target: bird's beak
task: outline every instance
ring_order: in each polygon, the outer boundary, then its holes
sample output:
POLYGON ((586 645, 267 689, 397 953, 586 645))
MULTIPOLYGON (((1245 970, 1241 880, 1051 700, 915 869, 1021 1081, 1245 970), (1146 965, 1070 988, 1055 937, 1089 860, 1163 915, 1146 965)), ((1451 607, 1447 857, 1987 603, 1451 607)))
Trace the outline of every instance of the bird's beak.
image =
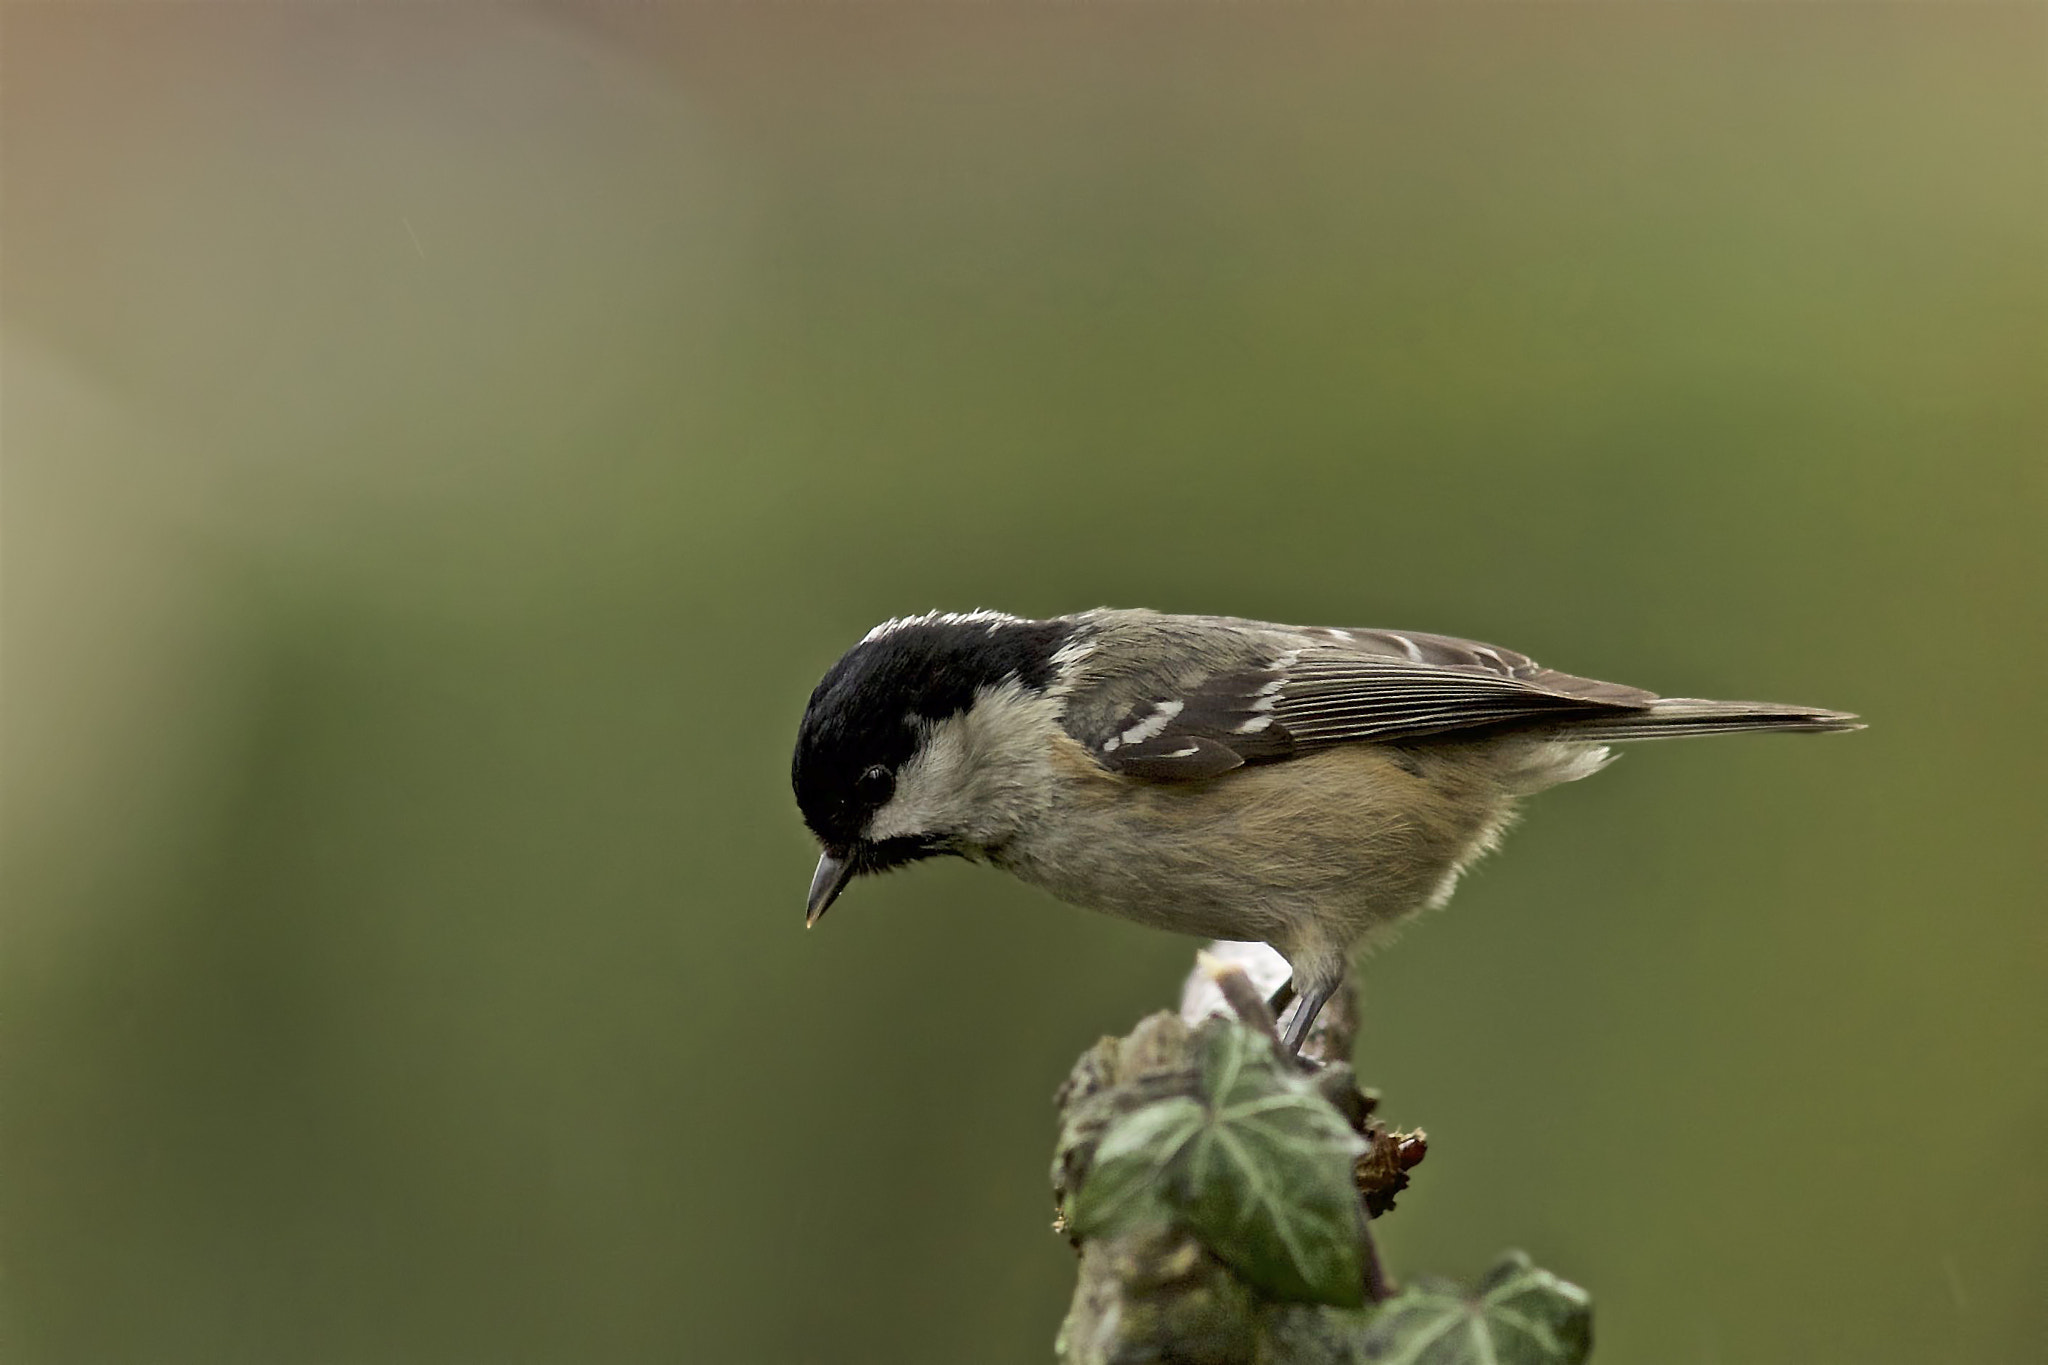
POLYGON ((806 928, 813 926, 836 899, 853 874, 852 861, 837 857, 828 850, 820 856, 810 887, 807 900, 806 928))

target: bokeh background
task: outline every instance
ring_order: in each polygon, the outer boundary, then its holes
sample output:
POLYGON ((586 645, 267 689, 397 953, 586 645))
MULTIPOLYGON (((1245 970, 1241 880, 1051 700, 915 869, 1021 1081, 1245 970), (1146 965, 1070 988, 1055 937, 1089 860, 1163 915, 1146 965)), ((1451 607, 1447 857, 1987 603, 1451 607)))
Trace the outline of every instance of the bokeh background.
POLYGON ((388 1362, 1027 1362, 1047 1359, 1073 1268, 1049 1221, 1050 1094, 1079 1050, 1174 997, 1192 945, 1071 909, 981 870, 930 865, 857 889, 815 934, 798 929, 812 852, 787 792, 787 748, 811 683, 875 619, 938 605, 1049 613, 1108 603, 1470 633, 1574 670, 1683 693, 1810 702, 1865 712, 1863 735, 1640 747, 1601 779, 1550 794, 1456 900, 1368 966, 1361 1066, 1395 1120, 1431 1131, 1430 1161, 1381 1234, 1395 1272, 1470 1275, 1510 1244, 1591 1288, 1608 1362, 2024 1362, 2048 1350, 2048 915, 2043 914, 2044 453, 2048 453, 2048 11, 2033 5, 596 6, 10 5, 4 17, 5 935, 0 961, 0 1355, 22 1365, 388 1362))

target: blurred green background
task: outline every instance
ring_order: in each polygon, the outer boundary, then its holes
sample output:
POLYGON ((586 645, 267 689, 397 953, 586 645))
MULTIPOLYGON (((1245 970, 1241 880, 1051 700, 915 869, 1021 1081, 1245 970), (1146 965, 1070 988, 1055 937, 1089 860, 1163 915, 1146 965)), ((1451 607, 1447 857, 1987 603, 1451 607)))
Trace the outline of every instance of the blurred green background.
POLYGON ((2048 1339, 2048 915, 2043 915, 2044 454, 2048 454, 2048 10, 2028 5, 605 7, 11 5, 5 17, 5 948, 0 960, 0 1354, 23 1365, 201 1362, 1027 1362, 1047 1359, 1074 1265, 1049 1225, 1050 1093, 1082 1047, 1173 998, 1192 945, 1082 912, 969 866, 928 866, 858 889, 816 934, 798 928, 813 853, 786 788, 792 730, 816 675, 878 618, 934 606, 1050 613, 1107 603, 1469 633, 1577 671, 1682 693, 1806 702, 1865 712, 1864 735, 1638 747, 1614 772, 1539 800, 1504 854, 1368 970, 1361 1068, 1432 1154, 1381 1236, 1395 1272, 1471 1274, 1511 1244, 1592 1289, 1607 1362, 2034 1362, 2048 1339))

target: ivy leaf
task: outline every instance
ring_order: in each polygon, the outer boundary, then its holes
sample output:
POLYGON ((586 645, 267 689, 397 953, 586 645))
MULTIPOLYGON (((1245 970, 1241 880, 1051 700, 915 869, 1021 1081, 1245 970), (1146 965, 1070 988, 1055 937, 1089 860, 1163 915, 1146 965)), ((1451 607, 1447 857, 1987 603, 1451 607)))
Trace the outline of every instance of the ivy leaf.
POLYGON ((1218 1020, 1198 1033, 1202 1071, 1202 1122, 1170 1166, 1168 1198, 1203 1243, 1251 1284, 1278 1298, 1354 1307, 1363 1303, 1364 1214, 1353 1176, 1353 1164, 1366 1145, 1329 1103, 1313 1092, 1307 1080, 1280 1061, 1269 1041, 1230 1021, 1218 1020))
POLYGON ((1591 1350, 1591 1304, 1586 1291, 1532 1265, 1524 1253, 1510 1252, 1468 1294, 1453 1285, 1438 1282, 1414 1285, 1389 1300, 1375 1315, 1363 1341, 1364 1359, 1377 1365, 1581 1365, 1591 1350))
POLYGON ((1367 1144, 1309 1082, 1278 1057, 1269 1039, 1220 1018, 1201 1027, 1191 1042, 1200 1067, 1198 1098, 1181 1095, 1158 1100, 1125 1114, 1107 1128, 1067 1209, 1069 1225, 1083 1237, 1115 1235, 1151 1221, 1177 1220, 1248 1284, 1275 1298, 1357 1308, 1363 1302, 1364 1215, 1352 1169, 1367 1144))
POLYGON ((1167 1170, 1206 1120, 1201 1104, 1186 1096, 1175 1096, 1151 1103, 1122 1116, 1104 1132, 1084 1182, 1067 1203, 1067 1221, 1074 1232, 1084 1237, 1112 1236, 1170 1216, 1164 1198, 1169 1182, 1167 1170))

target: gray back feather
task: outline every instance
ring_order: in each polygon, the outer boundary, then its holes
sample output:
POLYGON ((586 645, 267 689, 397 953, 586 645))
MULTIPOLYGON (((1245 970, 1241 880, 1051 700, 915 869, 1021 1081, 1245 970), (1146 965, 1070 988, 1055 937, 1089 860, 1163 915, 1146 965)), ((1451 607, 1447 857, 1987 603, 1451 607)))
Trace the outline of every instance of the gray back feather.
POLYGON ((1844 713, 1759 703, 1664 699, 1644 690, 1550 670, 1518 652, 1475 641, 1419 632, 1300 627, 1238 619, 1105 610, 1078 616, 1094 645, 1068 700, 1063 724, 1107 769, 1142 779, 1168 781, 1208 778, 1245 764, 1274 762, 1329 746, 1359 742, 1402 743, 1478 731, 1532 731, 1595 741, 1773 729, 1822 730, 1857 728, 1844 713))

